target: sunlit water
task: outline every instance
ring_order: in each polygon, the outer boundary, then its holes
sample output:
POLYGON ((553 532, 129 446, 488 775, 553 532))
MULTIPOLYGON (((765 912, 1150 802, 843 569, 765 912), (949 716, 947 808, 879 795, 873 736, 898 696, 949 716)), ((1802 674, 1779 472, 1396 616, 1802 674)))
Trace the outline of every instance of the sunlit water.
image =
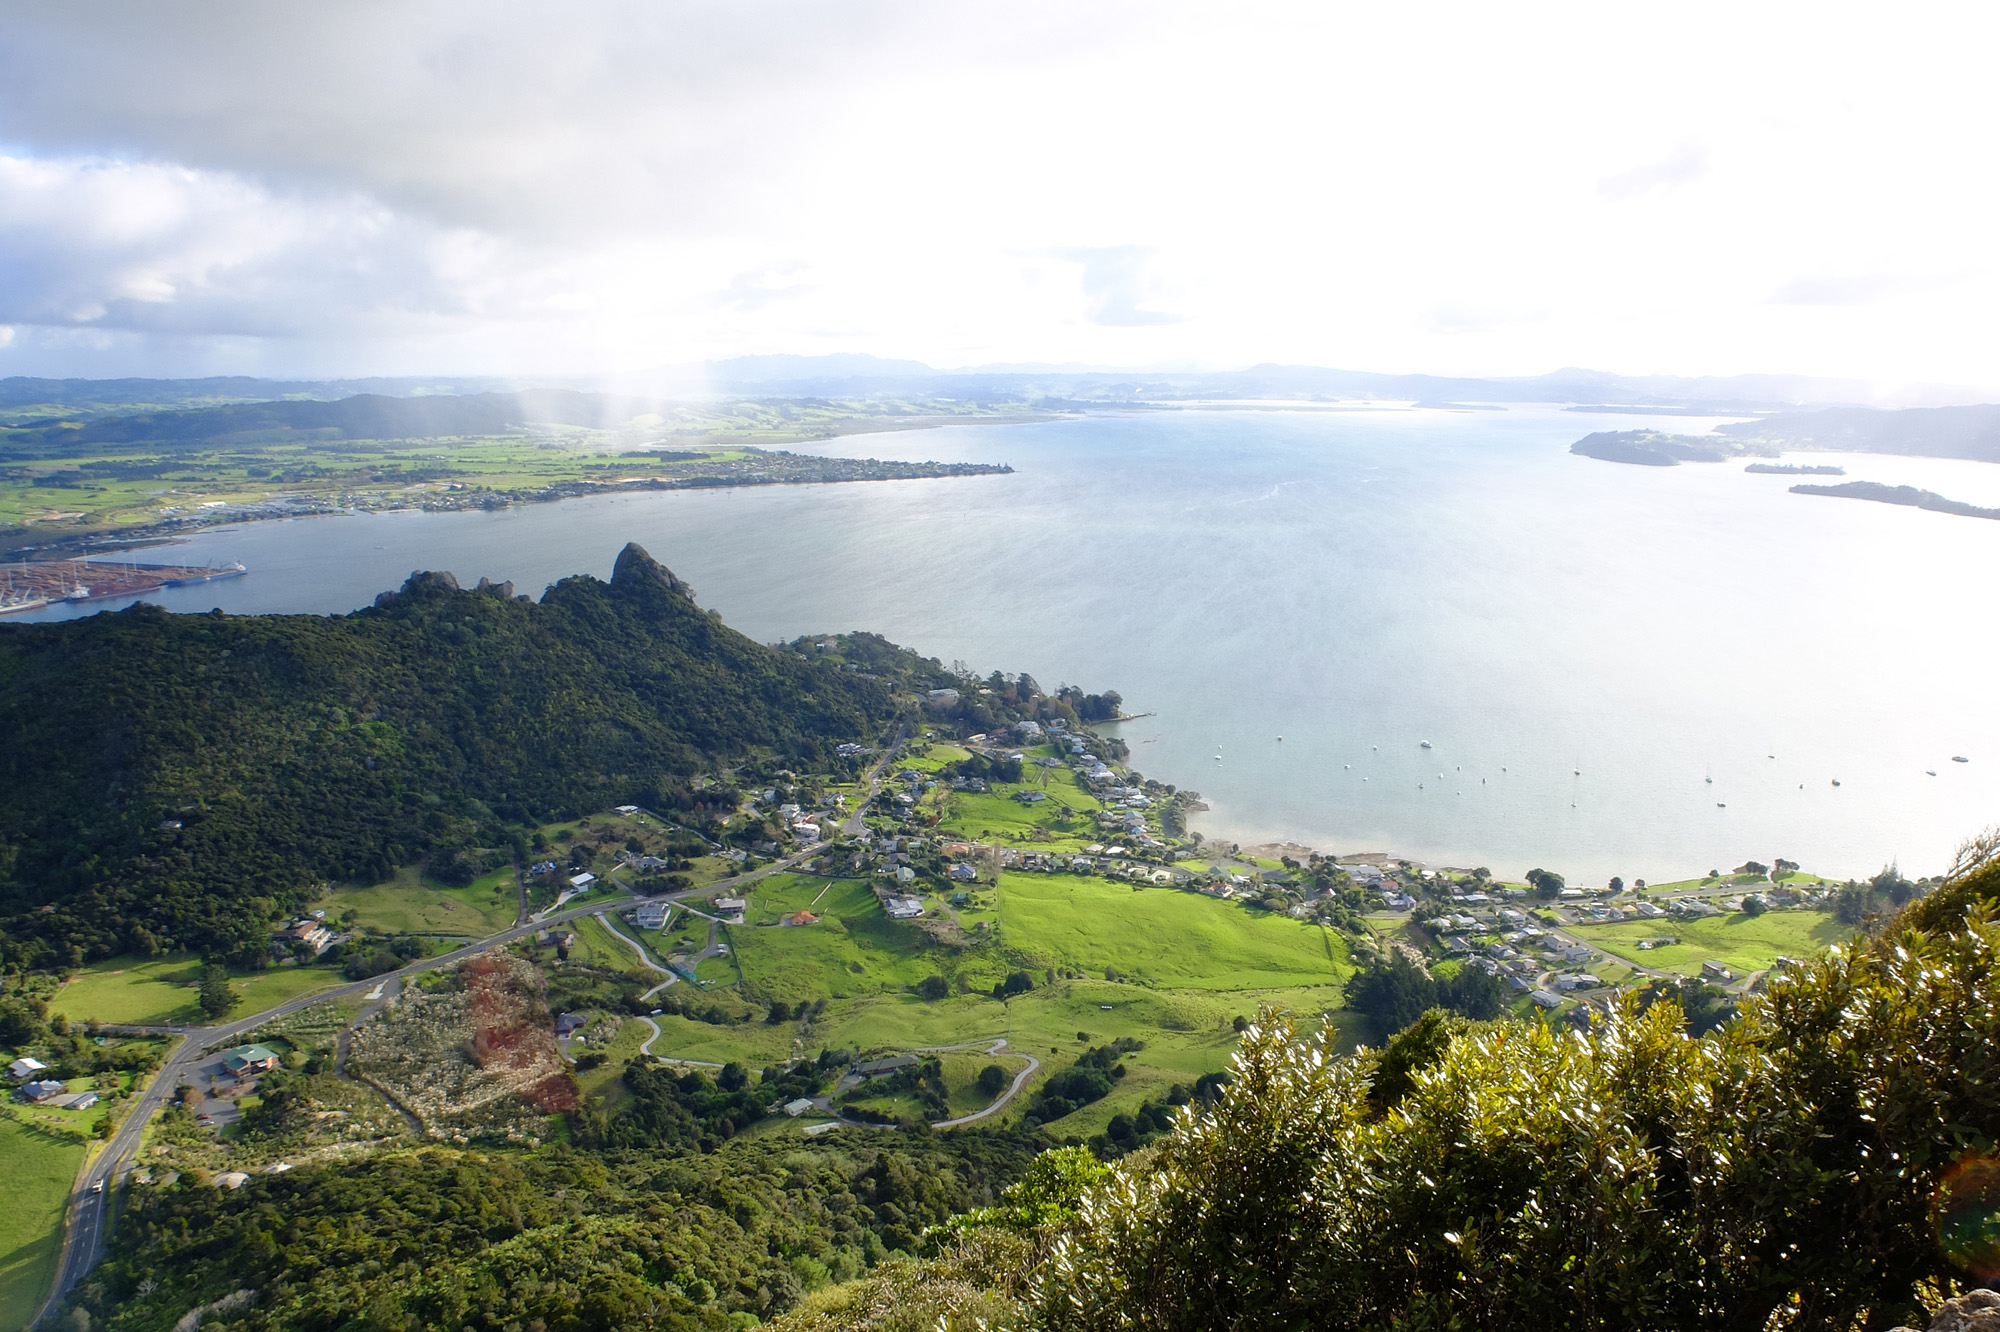
MULTIPOLYGON (((2000 523, 1786 492, 1796 478, 1745 475, 1738 463, 1649 469, 1572 457, 1566 447, 1584 432, 1646 423, 1533 408, 1503 412, 1186 411, 846 438, 823 446, 828 453, 1012 462, 1013 476, 605 497, 482 513, 323 518, 246 525, 190 539, 179 558, 245 561, 249 577, 155 596, 174 610, 345 612, 422 567, 511 580, 528 592, 573 572, 605 576, 620 545, 635 539, 693 584, 702 602, 757 639, 866 627, 943 659, 1124 693, 1129 708, 1158 715, 1122 728, 1146 774, 1201 791, 1214 807, 1195 827, 1244 842, 1282 836, 1338 851, 1380 850, 1514 874, 1538 864, 1587 882, 1618 874, 1657 881, 1779 856, 1845 876, 1897 861, 1912 873, 1938 870, 1960 839, 2000 817, 2000 727, 1992 598, 2000 523)), ((1848 478, 1917 484, 1972 503, 2000 506, 2000 469, 1979 464, 1845 456, 1848 478)), ((1657 422, 1687 432, 1710 422, 1657 422)))

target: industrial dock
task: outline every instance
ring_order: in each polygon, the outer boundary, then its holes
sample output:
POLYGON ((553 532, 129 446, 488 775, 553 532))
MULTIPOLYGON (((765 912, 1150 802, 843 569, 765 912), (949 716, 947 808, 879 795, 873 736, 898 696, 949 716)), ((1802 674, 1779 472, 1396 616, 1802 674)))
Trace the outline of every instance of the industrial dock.
POLYGON ((62 602, 84 602, 112 599, 243 575, 246 571, 242 564, 184 566, 105 560, 72 559, 0 565, 0 615, 27 611, 62 602))

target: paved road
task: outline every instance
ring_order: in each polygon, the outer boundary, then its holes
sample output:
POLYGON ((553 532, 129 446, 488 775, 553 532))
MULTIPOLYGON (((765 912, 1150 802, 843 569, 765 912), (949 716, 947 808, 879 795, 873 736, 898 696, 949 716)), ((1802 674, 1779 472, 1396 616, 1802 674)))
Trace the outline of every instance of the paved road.
MULTIPOLYGON (((934 1122, 930 1127, 937 1129, 956 1127, 977 1121, 999 1112, 1019 1093, 1040 1067, 1040 1061, 1034 1056, 1022 1053, 1021 1057, 1027 1060, 1027 1067, 1016 1076, 1006 1091, 986 1107, 968 1115, 946 1121, 934 1122)), ((1000 1053, 1009 1044, 1005 1038, 999 1038, 984 1048, 988 1055, 1000 1053)), ((981 1047, 977 1043, 969 1045, 926 1048, 938 1051, 981 1047)))

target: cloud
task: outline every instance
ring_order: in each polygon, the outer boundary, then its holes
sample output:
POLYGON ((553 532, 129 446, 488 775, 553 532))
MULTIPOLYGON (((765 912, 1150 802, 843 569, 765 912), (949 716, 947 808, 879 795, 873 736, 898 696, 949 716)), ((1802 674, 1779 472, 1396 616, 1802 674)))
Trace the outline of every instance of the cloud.
POLYGON ((1859 306, 1879 301, 1909 284, 1907 279, 1896 274, 1871 274, 1825 275, 1795 277, 1777 288, 1769 298, 1770 303, 1780 305, 1821 306, 1859 306))
POLYGON ((1069 248, 1058 252, 1060 258, 1082 265, 1081 288, 1088 301, 1088 317, 1091 322, 1104 327, 1140 327, 1177 323, 1179 315, 1142 308, 1141 304, 1152 292, 1146 269, 1151 249, 1137 245, 1122 246, 1069 248))
POLYGON ((467 279, 493 248, 476 236, 413 223, 364 198, 280 194, 227 173, 109 160, 52 160, 0 156, 0 323, 163 333, 284 337, 325 333, 330 323, 354 332, 415 316, 466 318, 478 314, 467 279))
POLYGON ((1618 201, 1642 197, 1688 184, 1702 178, 1708 172, 1708 152, 1699 144, 1685 144, 1665 158, 1638 166, 1599 181, 1596 190, 1604 199, 1618 201))

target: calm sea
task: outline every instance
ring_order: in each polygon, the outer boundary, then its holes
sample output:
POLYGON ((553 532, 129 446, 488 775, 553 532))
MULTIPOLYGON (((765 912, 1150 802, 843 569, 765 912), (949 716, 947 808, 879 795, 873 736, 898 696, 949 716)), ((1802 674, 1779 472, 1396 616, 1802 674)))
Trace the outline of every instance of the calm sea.
MULTIPOLYGON (((2000 523, 1786 493, 1790 478, 1746 475, 1738 464, 1642 468, 1571 457, 1566 446, 1589 430, 1646 424, 1558 411, 1290 411, 1217 408, 843 438, 824 452, 1013 463, 1013 476, 593 498, 486 513, 317 518, 216 530, 180 546, 180 558, 245 561, 249 577, 154 597, 174 610, 346 612, 423 567, 510 580, 530 593, 572 572, 604 576, 623 542, 641 542, 738 628, 762 640, 865 627, 944 659, 1119 692, 1149 718, 1122 728, 1143 772, 1202 792, 1214 808, 1195 827, 1243 843, 1281 837, 1344 852, 1379 850, 1516 875, 1537 864, 1586 882, 1618 874, 1658 881, 1779 856, 1843 876, 1897 861, 1910 873, 1938 871, 1959 840, 2000 818, 2000 720, 1991 671, 2000 637, 1988 604, 2000 561, 2000 523)), ((1850 478, 1917 484, 1972 503, 2000 506, 2000 467, 1924 460, 1842 457, 1850 478)), ((1699 432, 1711 423, 1677 419, 1662 428, 1699 432)))

